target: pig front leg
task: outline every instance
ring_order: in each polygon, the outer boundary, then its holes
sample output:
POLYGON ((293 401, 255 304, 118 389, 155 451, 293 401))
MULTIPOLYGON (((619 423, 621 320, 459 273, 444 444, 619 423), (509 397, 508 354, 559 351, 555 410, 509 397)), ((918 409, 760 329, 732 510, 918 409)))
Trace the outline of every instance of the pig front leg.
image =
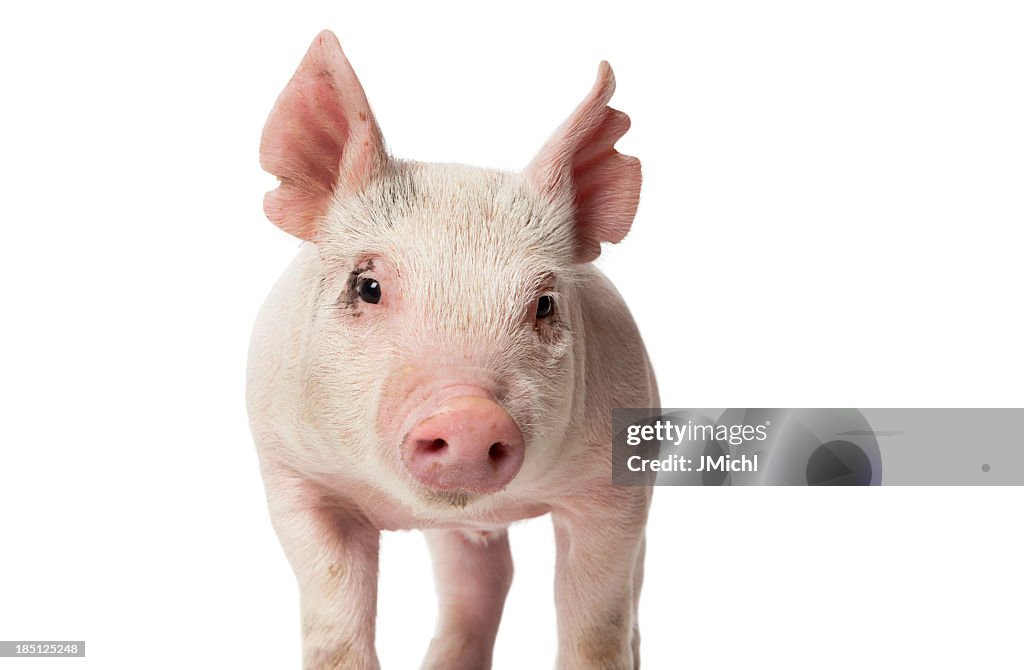
POLYGON ((375 630, 379 544, 379 531, 371 527, 349 508, 324 496, 314 485, 296 476, 274 473, 266 474, 269 509, 273 525, 297 578, 300 594, 303 670, 380 670, 375 648, 375 630))
POLYGON ((425 533, 432 558, 439 601, 439 623, 422 668, 426 670, 487 670, 491 668, 493 648, 505 601, 512 580, 513 568, 507 532, 465 532, 454 530, 429 530, 425 533))
POLYGON ((594 483, 590 491, 562 500, 552 512, 556 541, 556 566, 555 593, 558 616, 559 644, 557 670, 634 670, 639 667, 639 634, 637 626, 637 607, 642 578, 645 527, 651 495, 650 489, 643 487, 613 487, 607 482, 594 483))

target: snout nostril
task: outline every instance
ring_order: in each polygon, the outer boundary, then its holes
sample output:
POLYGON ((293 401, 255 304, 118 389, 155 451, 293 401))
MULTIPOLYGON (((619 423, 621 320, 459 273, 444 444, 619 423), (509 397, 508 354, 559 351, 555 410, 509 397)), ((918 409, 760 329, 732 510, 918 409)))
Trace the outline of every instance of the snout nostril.
POLYGON ((428 453, 437 453, 445 450, 448 446, 447 442, 441 438, 430 441, 421 441, 420 446, 421 450, 428 453))
POLYGON ((493 462, 501 461, 505 456, 507 452, 506 448, 500 443, 496 442, 491 445, 488 451, 488 457, 493 462))

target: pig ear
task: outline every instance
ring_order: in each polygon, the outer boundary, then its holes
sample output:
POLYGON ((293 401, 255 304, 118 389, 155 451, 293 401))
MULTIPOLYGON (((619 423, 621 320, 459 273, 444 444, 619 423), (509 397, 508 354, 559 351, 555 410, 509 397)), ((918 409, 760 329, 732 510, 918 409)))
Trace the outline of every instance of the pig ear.
POLYGON ((288 84, 279 97, 264 127, 260 149, 260 165, 280 179, 280 186, 265 196, 264 209, 268 218, 287 232, 307 240, 317 239, 321 221, 336 190, 355 192, 387 164, 387 155, 379 128, 367 102, 363 89, 334 34, 325 30, 317 36, 288 84))
POLYGON ((599 255, 601 242, 620 242, 629 230, 637 210, 641 181, 641 167, 638 159, 618 153, 614 147, 615 142, 628 130, 630 123, 628 115, 607 106, 615 88, 614 76, 609 63, 601 61, 596 83, 586 98, 554 134, 525 171, 537 189, 556 197, 568 190, 576 206, 577 262, 590 262, 599 255))

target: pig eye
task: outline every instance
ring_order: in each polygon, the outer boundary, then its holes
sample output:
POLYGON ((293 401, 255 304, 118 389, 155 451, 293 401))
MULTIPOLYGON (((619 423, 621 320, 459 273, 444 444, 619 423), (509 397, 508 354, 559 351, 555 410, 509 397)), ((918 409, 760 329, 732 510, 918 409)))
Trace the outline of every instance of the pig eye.
POLYGON ((363 301, 370 304, 376 304, 380 302, 381 298, 381 289, 380 285, 376 280, 369 278, 363 278, 359 280, 357 288, 359 298, 363 301))
POLYGON ((538 299, 536 317, 538 319, 546 318, 553 314, 555 306, 554 300, 552 296, 545 294, 538 299))

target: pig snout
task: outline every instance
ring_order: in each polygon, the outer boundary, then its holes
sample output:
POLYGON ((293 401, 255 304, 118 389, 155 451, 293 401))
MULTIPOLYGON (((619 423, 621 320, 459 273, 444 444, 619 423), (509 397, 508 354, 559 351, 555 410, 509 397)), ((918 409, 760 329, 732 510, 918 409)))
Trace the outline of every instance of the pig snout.
POLYGON ((518 473, 524 458, 524 441, 518 425, 506 411, 490 398, 477 395, 464 395, 449 399, 440 405, 435 412, 417 423, 405 437, 401 449, 403 463, 414 478, 429 488, 443 490, 459 490, 475 493, 493 493, 505 487, 518 473))

